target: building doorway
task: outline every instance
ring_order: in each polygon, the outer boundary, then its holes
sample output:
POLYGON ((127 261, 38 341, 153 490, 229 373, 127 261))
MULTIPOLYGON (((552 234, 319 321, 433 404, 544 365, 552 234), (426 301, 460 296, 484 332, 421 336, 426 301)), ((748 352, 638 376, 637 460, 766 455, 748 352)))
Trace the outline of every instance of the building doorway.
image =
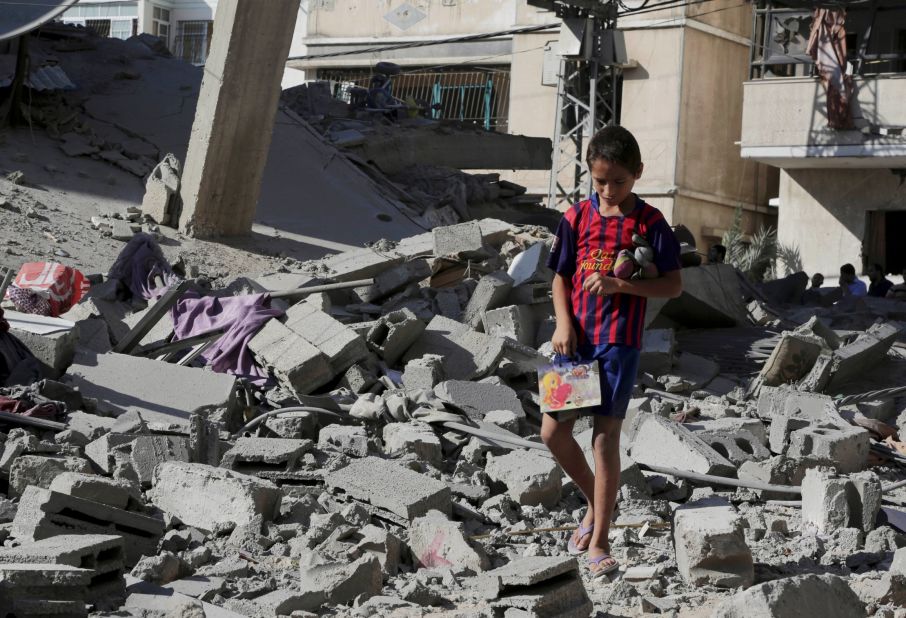
POLYGON ((903 235, 906 230, 906 210, 901 211, 868 211, 867 216, 867 223, 863 254, 863 272, 869 264, 877 263, 882 265, 887 273, 900 273, 906 266, 906 244, 903 240, 903 235))

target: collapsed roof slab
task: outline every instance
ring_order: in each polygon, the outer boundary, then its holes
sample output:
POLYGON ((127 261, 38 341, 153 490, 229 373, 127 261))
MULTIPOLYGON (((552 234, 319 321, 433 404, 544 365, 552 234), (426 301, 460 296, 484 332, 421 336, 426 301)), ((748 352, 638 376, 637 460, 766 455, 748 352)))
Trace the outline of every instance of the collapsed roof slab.
POLYGON ((461 131, 409 130, 399 129, 392 132, 369 136, 360 145, 349 149, 364 159, 373 162, 384 172, 393 175, 415 165, 432 165, 464 169, 538 169, 549 170, 551 166, 552 147, 550 139, 483 131, 461 131))

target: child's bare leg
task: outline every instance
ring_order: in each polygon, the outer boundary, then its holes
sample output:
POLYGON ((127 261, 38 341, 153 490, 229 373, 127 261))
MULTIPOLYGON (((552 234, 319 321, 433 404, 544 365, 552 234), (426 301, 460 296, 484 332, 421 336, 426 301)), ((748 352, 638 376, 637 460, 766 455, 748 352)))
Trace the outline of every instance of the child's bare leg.
MULTIPOLYGON (((589 506, 580 524, 584 527, 589 527, 594 521, 594 514, 593 503, 595 478, 594 474, 588 465, 584 453, 572 433, 576 418, 559 421, 550 414, 544 414, 542 418, 541 437, 558 463, 577 486, 584 496, 589 506)), ((577 530, 573 537, 574 544, 580 549, 585 549, 589 544, 589 534, 580 538, 577 530)))
MULTIPOLYGON (((593 449, 596 469, 594 479, 594 499, 595 527, 589 546, 589 558, 595 558, 610 553, 608 536, 619 486, 620 470, 620 453, 619 448, 622 419, 612 417, 596 416, 593 433, 593 449)), ((609 567, 612 561, 605 560, 592 570, 609 567)))

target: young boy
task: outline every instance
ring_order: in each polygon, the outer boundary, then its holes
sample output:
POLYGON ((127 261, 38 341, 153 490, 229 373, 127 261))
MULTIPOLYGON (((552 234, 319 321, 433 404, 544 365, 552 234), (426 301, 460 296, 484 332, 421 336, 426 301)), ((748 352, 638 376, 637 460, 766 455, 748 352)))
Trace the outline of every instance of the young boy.
POLYGON ((671 298, 679 296, 682 288, 678 241, 661 213, 632 193, 633 184, 641 177, 643 166, 638 144, 630 132, 616 125, 600 130, 589 143, 586 159, 595 188, 592 197, 576 204, 566 212, 558 228, 548 264, 555 272, 552 291, 557 325, 551 342, 558 356, 599 361, 603 404, 587 410, 594 415, 593 442, 595 473, 591 471, 573 434, 576 416, 559 418, 547 413, 542 420, 541 437, 565 472, 570 476, 591 506, 568 544, 570 553, 588 552, 590 570, 597 579, 620 566, 610 554, 608 535, 619 485, 620 465, 619 435, 637 374, 647 298, 671 298), (625 280, 612 277, 613 263, 621 249, 633 249, 632 234, 639 233, 654 250, 658 278, 625 280))

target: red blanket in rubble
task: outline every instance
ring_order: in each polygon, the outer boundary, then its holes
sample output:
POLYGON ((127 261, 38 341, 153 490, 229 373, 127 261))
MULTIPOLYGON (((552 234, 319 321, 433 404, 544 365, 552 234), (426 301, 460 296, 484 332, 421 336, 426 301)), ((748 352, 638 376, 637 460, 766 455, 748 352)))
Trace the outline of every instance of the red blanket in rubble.
POLYGON ((78 302, 89 288, 90 284, 82 273, 76 269, 53 262, 34 262, 23 264, 6 294, 19 312, 56 317, 67 311, 78 302))

